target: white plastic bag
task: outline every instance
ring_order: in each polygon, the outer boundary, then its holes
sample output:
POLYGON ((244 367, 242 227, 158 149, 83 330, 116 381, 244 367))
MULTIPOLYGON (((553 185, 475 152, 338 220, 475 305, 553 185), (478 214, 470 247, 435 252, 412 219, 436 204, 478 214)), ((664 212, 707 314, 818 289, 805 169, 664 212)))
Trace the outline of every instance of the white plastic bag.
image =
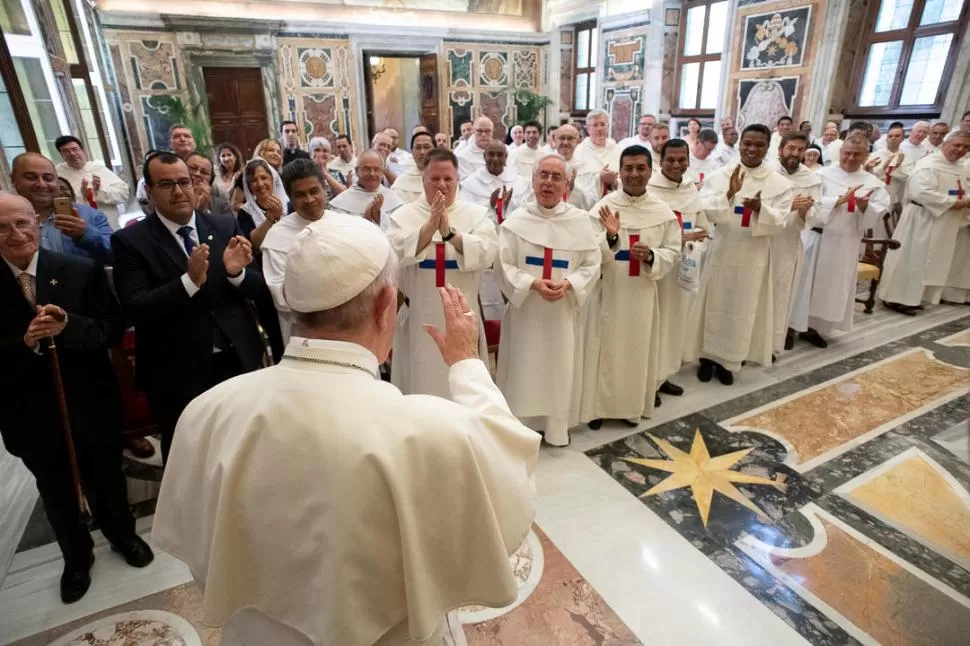
POLYGON ((699 287, 704 251, 704 247, 703 242, 695 241, 690 241, 683 244, 681 261, 677 281, 679 286, 683 289, 692 293, 696 293, 699 287))

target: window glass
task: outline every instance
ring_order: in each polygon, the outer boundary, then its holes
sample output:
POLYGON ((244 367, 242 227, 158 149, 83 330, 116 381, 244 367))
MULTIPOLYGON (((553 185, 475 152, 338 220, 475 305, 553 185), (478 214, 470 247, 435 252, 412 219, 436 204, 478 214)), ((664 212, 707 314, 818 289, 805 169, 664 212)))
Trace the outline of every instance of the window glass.
POLYGON ((728 23, 728 13, 729 3, 726 1, 716 2, 710 5, 710 16, 707 39, 705 50, 707 54, 717 54, 723 51, 725 33, 725 29, 728 23))
POLYGON ((877 18, 875 32, 881 32, 905 28, 908 26, 914 0, 883 0, 881 4, 877 18))
POLYGON ((589 31, 590 36, 589 55, 589 67, 596 67, 598 56, 598 34, 595 28, 589 31))
POLYGON ((703 80, 701 89, 700 106, 701 109, 717 109, 718 92, 720 80, 721 68, 721 60, 709 61, 704 64, 703 71, 703 80))
POLYGON ((588 105, 587 98, 589 74, 578 74, 576 78, 576 87, 575 94, 574 109, 578 111, 583 110, 589 110, 588 105))
POLYGON ((683 55, 688 56, 699 55, 702 53, 704 22, 707 8, 706 5, 688 8, 686 18, 683 55))
POLYGON ((899 40, 881 43, 876 43, 871 46, 863 78, 859 99, 859 107, 885 106, 889 104, 903 43, 899 40))
POLYGON ((63 48, 64 56, 68 63, 75 64, 79 62, 73 39, 70 30, 68 20, 65 14, 64 6, 62 0, 50 0, 50 5, 52 9, 59 38, 63 48))
POLYGON ((21 0, 0 0, 0 27, 6 35, 30 35, 30 27, 25 13, 21 4, 21 0))
POLYGON ((577 49, 576 66, 581 68, 584 67, 588 67, 590 51, 590 30, 582 30, 577 33, 577 49))
POLYGON ((680 105, 681 109, 697 109, 697 92, 700 69, 700 63, 687 63, 682 66, 681 72, 680 95, 680 105))
POLYGON ((40 59, 30 58, 14 57, 13 62, 19 83, 24 96, 42 153, 52 159, 59 159, 59 155, 53 143, 61 133, 56 110, 47 85, 40 59))
POLYGON ((941 34, 939 35, 919 38, 915 40, 900 99, 900 105, 922 105, 935 103, 952 40, 954 34, 941 34))

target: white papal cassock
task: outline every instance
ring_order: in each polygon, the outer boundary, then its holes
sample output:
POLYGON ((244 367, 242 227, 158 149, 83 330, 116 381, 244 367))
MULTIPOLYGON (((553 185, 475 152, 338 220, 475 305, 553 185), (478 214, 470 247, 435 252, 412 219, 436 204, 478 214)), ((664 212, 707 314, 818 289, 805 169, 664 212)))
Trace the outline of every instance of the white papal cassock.
POLYGON ((966 234, 960 232, 970 224, 970 209, 954 209, 957 199, 970 199, 970 172, 961 164, 948 162, 942 153, 937 152, 920 160, 914 167, 907 186, 907 203, 893 235, 902 248, 888 252, 878 293, 880 300, 910 306, 917 306, 923 301, 939 303, 943 287, 947 286, 950 271, 956 259, 958 276, 964 260, 955 258, 957 250, 967 250, 960 242, 966 234))
MULTIPOLYGON (((659 316, 658 322, 660 338, 657 359, 657 386, 679 371, 682 361, 688 314, 696 295, 680 286, 677 279, 681 260, 679 256, 675 265, 667 275, 658 282, 659 316)), ((651 175, 647 191, 671 208, 680 221, 683 233, 709 229, 709 225, 702 209, 698 193, 693 183, 684 177, 680 183, 675 183, 658 171, 651 175)), ((711 241, 698 241, 693 243, 708 247, 711 241)))
POLYGON ((582 391, 580 421, 585 422, 595 419, 624 419, 637 421, 652 414, 659 369, 658 359, 660 338, 658 284, 678 263, 681 250, 681 228, 671 208, 648 192, 636 198, 620 190, 611 193, 597 203, 589 215, 601 241, 602 279, 595 282, 585 334, 582 391), (611 249, 605 241, 606 234, 597 214, 603 205, 620 214, 620 230, 617 245, 611 249), (636 241, 647 245, 655 253, 652 266, 632 258, 629 252, 636 241))
POLYGON ((330 209, 352 215, 363 216, 367 208, 379 193, 385 197, 381 209, 381 229, 386 232, 389 224, 389 215, 403 204, 401 198, 392 190, 382 185, 374 192, 367 191, 356 184, 335 197, 330 203, 330 209))
MULTIPOLYGON (((393 384, 406 394, 429 394, 448 397, 448 369, 432 339, 422 327, 427 323, 444 330, 444 320, 436 278, 441 275, 445 283, 461 289, 472 308, 478 303, 483 271, 492 265, 497 252, 495 227, 484 208, 456 200, 448 209, 449 224, 461 235, 463 251, 460 255, 450 242, 442 242, 441 233, 436 230, 429 245, 421 250, 417 249, 421 226, 431 217, 431 205, 423 197, 393 212, 387 238, 400 259, 399 288, 409 300, 408 310, 399 315, 397 333, 395 337, 391 375, 393 384)), ((479 348, 481 359, 487 359, 487 347, 480 321, 479 348)))
POLYGON ((520 546, 533 521, 535 494, 533 475, 539 449, 535 434, 517 421, 480 360, 464 360, 449 370, 451 401, 423 395, 406 396, 378 377, 378 359, 357 344, 292 337, 280 364, 223 382, 191 402, 180 419, 157 505, 152 539, 157 546, 184 561, 203 588, 202 620, 211 625, 225 625, 223 646, 392 645, 465 643, 452 609, 471 602, 499 607, 514 602, 518 589, 507 557, 520 546), (441 486, 445 474, 460 475, 441 486))
POLYGON ((767 164, 793 184, 793 197, 798 195, 811 197, 815 202, 803 220, 794 209, 786 219, 783 230, 770 238, 771 266, 773 282, 773 350, 780 353, 784 348, 799 270, 803 262, 804 254, 802 235, 806 228, 807 222, 815 220, 819 212, 822 196, 820 176, 802 164, 790 175, 777 159, 767 164))
POLYGON ((423 172, 418 170, 416 166, 412 165, 407 167, 406 171, 397 177, 390 189, 400 198, 401 202, 405 204, 416 201, 424 194, 423 177, 423 172))
POLYGON ((542 145, 531 149, 526 143, 516 147, 514 151, 510 152, 508 159, 508 165, 512 167, 524 178, 530 181, 535 165, 539 159, 549 153, 543 150, 542 145))
POLYGON ((763 163, 755 168, 742 167, 744 178, 742 187, 730 203, 726 197, 733 166, 723 167, 706 180, 700 195, 705 215, 716 227, 716 242, 709 251, 698 296, 691 308, 685 345, 685 359, 703 358, 713 360, 731 371, 738 371, 743 360, 765 366, 771 363, 773 325, 773 276, 770 263, 770 237, 781 232, 791 210, 792 183, 763 163), (760 190, 761 210, 757 213, 747 213, 742 206, 743 199, 754 197, 760 190))
POLYGON ((900 151, 893 153, 886 147, 873 153, 869 159, 877 158, 879 162, 870 172, 883 182, 885 188, 893 205, 898 205, 902 203, 904 196, 906 184, 915 164, 916 160, 912 159, 900 151))
POLYGON ((601 263, 599 243, 587 213, 563 202, 550 210, 532 202, 511 214, 499 229, 500 282, 509 303, 503 318, 499 352, 497 382, 505 395, 513 412, 527 424, 545 429, 547 442, 556 445, 568 444, 568 426, 578 421, 582 365, 580 316, 599 273, 601 263), (552 280, 568 280, 572 286, 563 299, 555 302, 544 301, 531 287, 534 281, 543 277, 547 265, 552 280))

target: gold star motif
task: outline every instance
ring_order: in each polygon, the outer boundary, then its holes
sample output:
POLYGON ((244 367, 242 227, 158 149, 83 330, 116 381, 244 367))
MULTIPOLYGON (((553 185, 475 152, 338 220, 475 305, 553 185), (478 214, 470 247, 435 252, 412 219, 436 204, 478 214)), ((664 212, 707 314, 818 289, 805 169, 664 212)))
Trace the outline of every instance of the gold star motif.
POLYGON ((767 520, 767 516, 731 483, 759 484, 773 486, 780 491, 785 492, 785 474, 780 474, 776 480, 730 470, 730 468, 752 451, 754 447, 711 458, 700 430, 696 429, 689 455, 666 441, 648 433, 651 439, 669 456, 670 460, 634 458, 623 458, 629 462, 665 471, 672 474, 639 497, 646 497, 690 486, 705 529, 707 525, 714 491, 718 491, 767 520))
POLYGON ((50 283, 52 286, 56 286, 58 283, 59 282, 55 279, 51 279, 50 282, 50 283))

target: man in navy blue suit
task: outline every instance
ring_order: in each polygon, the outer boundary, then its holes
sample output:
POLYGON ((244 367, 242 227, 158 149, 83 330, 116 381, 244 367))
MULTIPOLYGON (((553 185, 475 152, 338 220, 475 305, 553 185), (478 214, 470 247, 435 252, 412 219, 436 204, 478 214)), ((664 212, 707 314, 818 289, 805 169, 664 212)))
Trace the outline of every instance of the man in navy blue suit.
POLYGON ((15 191, 30 202, 41 221, 41 248, 51 251, 84 257, 110 264, 112 228, 104 214, 86 205, 74 204, 74 213, 70 215, 58 215, 54 213, 54 198, 60 195, 60 187, 54 164, 40 153, 27 152, 17 156, 13 159, 11 178, 15 191))

